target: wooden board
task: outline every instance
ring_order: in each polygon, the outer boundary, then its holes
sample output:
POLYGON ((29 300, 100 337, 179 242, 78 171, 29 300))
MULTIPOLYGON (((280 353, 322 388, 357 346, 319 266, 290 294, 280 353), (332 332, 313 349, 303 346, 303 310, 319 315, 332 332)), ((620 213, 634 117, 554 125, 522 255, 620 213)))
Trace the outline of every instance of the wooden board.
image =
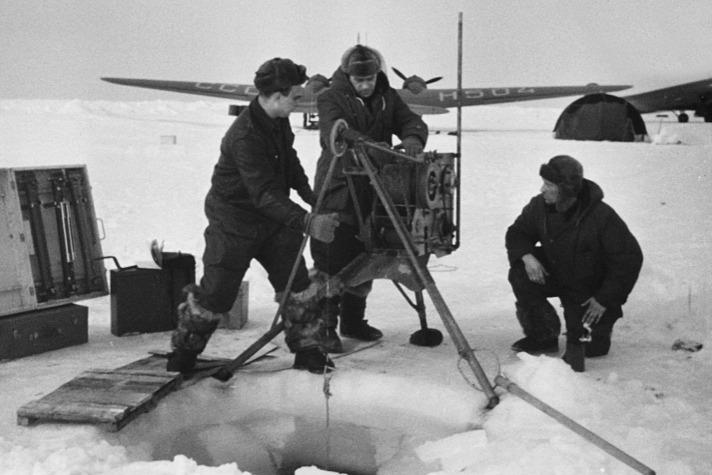
MULTIPOLYGON (((40 422, 55 422, 84 423, 100 425, 111 431, 117 431, 142 413, 151 410, 162 397, 179 388, 182 378, 180 374, 163 370, 119 368, 111 370, 98 369, 86 371, 40 399, 28 403, 19 408, 17 412, 18 425, 28 425, 40 422)), ((163 364, 165 368, 165 358, 163 364)))
MULTIPOLYGON (((199 370, 222 365, 231 360, 224 358, 199 358, 196 366, 197 372, 192 376, 184 376, 177 372, 166 372, 167 353, 158 351, 151 355, 115 369, 97 369, 87 370, 50 393, 37 400, 29 402, 17 410, 17 423, 26 426, 42 422, 79 423, 99 425, 110 431, 117 431, 143 413, 152 410, 162 398, 174 391, 200 380, 207 376, 199 370)), ((248 363, 256 360, 275 350, 277 346, 269 344, 251 359, 248 363)))

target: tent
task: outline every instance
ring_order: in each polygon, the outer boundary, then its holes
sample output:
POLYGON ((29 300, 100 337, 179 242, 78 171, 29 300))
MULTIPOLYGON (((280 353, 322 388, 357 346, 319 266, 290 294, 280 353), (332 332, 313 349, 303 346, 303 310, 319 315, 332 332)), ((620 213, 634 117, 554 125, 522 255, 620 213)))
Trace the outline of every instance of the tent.
POLYGON ((554 129, 555 138, 560 139, 587 140, 631 141, 645 141, 647 134, 645 124, 639 112, 628 102, 622 98, 602 93, 588 94, 572 103, 560 114, 554 129))

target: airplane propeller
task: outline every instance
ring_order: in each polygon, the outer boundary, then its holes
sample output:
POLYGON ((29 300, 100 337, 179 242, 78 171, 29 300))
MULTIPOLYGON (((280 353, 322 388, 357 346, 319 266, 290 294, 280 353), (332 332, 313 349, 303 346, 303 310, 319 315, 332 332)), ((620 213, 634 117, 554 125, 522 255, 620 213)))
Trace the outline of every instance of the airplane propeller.
POLYGON ((442 76, 435 77, 428 80, 427 81, 416 75, 414 75, 407 77, 400 71, 396 67, 391 67, 395 74, 404 80, 403 89, 406 89, 415 94, 418 94, 424 90, 427 89, 427 85, 438 81, 442 79, 442 76))

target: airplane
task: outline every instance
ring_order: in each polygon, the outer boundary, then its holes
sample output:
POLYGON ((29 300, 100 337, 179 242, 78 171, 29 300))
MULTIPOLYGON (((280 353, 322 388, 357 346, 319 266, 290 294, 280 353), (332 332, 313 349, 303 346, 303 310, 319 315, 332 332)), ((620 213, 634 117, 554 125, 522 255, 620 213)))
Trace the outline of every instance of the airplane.
MULTIPOLYGON (((513 87, 462 88, 461 106, 486 105, 522 101, 536 100, 594 93, 619 91, 630 88, 630 85, 601 85, 591 83, 583 86, 513 87)), ((122 85, 223 98, 249 102, 259 93, 252 84, 219 83, 107 77, 101 77, 103 81, 122 85)), ((440 80, 441 76, 426 81, 416 75, 407 77, 393 67, 394 72, 404 80, 403 88, 397 90, 404 101, 416 114, 442 114, 458 106, 458 89, 429 89, 427 85, 440 80)), ((318 127, 316 104, 316 96, 329 85, 329 79, 319 73, 309 78, 305 87, 304 95, 297 105, 295 111, 304 115, 304 128, 313 129, 318 127)), ((238 115, 245 106, 231 105, 229 114, 238 115)))
POLYGON ((689 115, 684 111, 693 109, 695 116, 703 116, 705 122, 712 122, 712 78, 696 81, 650 91, 621 97, 628 101, 641 113, 648 113, 660 111, 671 111, 676 115, 679 122, 684 123, 689 122, 689 115))

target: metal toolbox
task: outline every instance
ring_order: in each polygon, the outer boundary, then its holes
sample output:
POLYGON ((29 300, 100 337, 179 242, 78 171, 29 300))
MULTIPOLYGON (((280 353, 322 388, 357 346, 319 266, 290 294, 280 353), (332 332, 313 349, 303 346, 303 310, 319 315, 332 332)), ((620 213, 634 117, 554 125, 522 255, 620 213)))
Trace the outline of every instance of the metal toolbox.
POLYGON ((88 310, 86 306, 72 304, 58 306, 0 317, 0 359, 13 359, 88 342, 88 310))
POLYGON ((177 324, 177 307, 184 299, 182 288, 195 282, 195 259, 191 254, 165 253, 161 268, 122 268, 110 271, 111 305, 111 333, 117 336, 132 333, 146 333, 173 330, 177 324))
POLYGON ((82 165, 35 168, 0 168, 0 316, 60 305, 108 294, 104 263, 96 258, 102 257, 99 234, 86 167, 82 165))
POLYGON ((111 303, 111 334, 118 336, 130 333, 145 333, 167 331, 176 327, 176 321, 175 308, 173 304, 171 291, 168 280, 169 275, 161 269, 134 268, 130 269, 110 271, 111 303))

